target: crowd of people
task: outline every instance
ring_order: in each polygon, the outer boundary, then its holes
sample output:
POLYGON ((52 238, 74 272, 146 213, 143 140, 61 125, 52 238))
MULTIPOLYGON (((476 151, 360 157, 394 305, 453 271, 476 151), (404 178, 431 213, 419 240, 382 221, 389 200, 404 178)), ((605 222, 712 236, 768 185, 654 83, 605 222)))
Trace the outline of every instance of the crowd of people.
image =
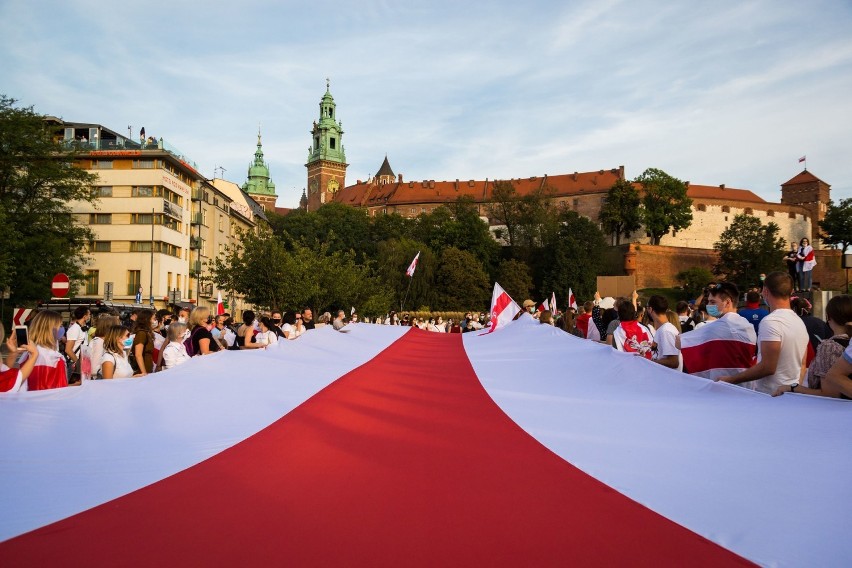
MULTIPOLYGON (((808 299, 794 296, 793 274, 775 272, 763 277, 762 285, 744 294, 745 306, 739 308, 741 295, 736 286, 728 282, 710 283, 695 303, 678 302, 672 310, 666 297, 654 295, 642 306, 635 291, 631 298, 602 298, 599 294, 582 305, 557 314, 527 299, 516 318, 527 312, 542 325, 552 325, 576 337, 605 344, 678 371, 738 385, 775 396, 790 392, 839 398, 852 398, 852 349, 848 343, 852 328, 852 295, 835 295, 826 306, 826 322, 814 316, 808 299)), ((115 311, 100 312, 94 320, 89 308, 77 307, 67 331, 58 312, 40 310, 28 325, 28 343, 19 346, 14 333, 5 341, 8 353, 0 369, 0 392, 47 389, 77 385, 86 380, 138 377, 179 366, 193 357, 228 351, 274 348, 279 342, 295 340, 308 331, 329 325, 336 330, 360 321, 355 312, 323 313, 315 322, 311 308, 298 311, 243 312, 239 322, 229 314, 213 315, 207 307, 171 310, 134 310, 124 322, 115 311)), ((438 333, 467 333, 490 327, 489 314, 468 311, 463 318, 418 317, 393 311, 365 322, 374 324, 408 326, 438 333)), ((0 343, 4 334, 0 324, 0 343)))

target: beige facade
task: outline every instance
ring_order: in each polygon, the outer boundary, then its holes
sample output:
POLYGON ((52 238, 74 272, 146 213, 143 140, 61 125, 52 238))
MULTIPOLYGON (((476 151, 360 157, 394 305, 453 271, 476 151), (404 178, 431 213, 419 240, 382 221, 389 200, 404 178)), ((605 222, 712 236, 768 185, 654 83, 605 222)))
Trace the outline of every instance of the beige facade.
POLYGON ((118 303, 134 303, 138 289, 142 288, 142 305, 148 305, 151 298, 157 308, 166 307, 173 291, 179 301, 214 308, 220 291, 224 300, 229 300, 233 312, 246 308, 240 298, 226 290, 219 290, 209 281, 209 266, 213 258, 224 253, 236 233, 235 228, 252 229, 265 221, 261 207, 232 184, 237 192, 220 189, 199 173, 194 165, 162 140, 142 140, 138 144, 99 125, 63 123, 56 136, 80 149, 77 166, 97 175, 95 193, 98 198, 97 203, 79 202, 70 204, 78 221, 89 226, 94 235, 85 264, 86 283, 77 290, 77 297, 106 298, 108 284, 112 287, 111 301, 118 303), (79 130, 88 135, 82 143, 79 138, 79 130))

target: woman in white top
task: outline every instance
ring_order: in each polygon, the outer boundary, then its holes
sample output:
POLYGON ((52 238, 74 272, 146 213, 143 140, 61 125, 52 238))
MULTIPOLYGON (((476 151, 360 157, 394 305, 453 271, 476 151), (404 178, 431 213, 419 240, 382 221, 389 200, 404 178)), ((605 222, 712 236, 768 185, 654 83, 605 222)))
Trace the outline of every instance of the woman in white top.
POLYGON ((282 337, 289 340, 295 340, 301 335, 302 331, 300 315, 293 311, 286 311, 283 316, 283 323, 281 327, 282 337))
POLYGON ((260 330, 255 339, 257 343, 267 348, 277 345, 279 338, 279 334, 284 333, 267 317, 262 317, 260 320, 260 330))
POLYGON ((162 356, 164 369, 169 369, 182 363, 190 359, 190 357, 183 342, 185 333, 187 329, 187 325, 179 322, 173 322, 168 329, 168 338, 169 342, 163 350, 162 356))
POLYGON ((104 339, 104 353, 101 360, 101 375, 103 379, 124 378, 134 377, 134 371, 130 364, 124 349, 126 341, 130 340, 130 332, 124 327, 120 325, 114 325, 108 330, 104 339))
POLYGON ((104 352, 104 339, 106 334, 111 327, 120 324, 119 317, 109 314, 100 314, 96 321, 95 335, 90 344, 91 375, 92 379, 98 377, 101 369, 101 363, 104 352))

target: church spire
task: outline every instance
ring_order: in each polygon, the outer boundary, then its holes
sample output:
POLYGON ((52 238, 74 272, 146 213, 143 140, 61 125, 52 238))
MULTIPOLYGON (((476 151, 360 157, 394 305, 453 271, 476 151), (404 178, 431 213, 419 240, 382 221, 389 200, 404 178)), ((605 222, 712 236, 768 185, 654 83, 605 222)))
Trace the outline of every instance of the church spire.
POLYGON ((319 103, 319 119, 314 122, 311 132, 312 138, 312 143, 308 150, 308 156, 306 164, 308 171, 308 209, 312 211, 318 209, 320 205, 332 200, 338 190, 344 186, 345 179, 346 161, 345 152, 342 140, 343 133, 342 124, 336 117, 336 104, 330 90, 330 79, 326 77, 326 90, 319 103))
POLYGON ((257 145, 253 161, 248 168, 247 179, 242 187, 243 191, 253 198, 267 210, 274 210, 277 197, 275 190, 275 185, 270 176, 269 166, 264 160, 261 131, 259 125, 257 137, 257 145))

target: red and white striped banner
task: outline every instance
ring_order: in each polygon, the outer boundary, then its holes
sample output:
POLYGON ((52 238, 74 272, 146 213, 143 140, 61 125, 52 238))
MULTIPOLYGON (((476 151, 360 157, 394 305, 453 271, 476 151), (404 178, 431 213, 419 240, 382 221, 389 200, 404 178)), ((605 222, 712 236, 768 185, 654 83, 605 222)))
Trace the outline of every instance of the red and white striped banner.
POLYGON ((65 564, 186 564, 406 566, 465 565, 731 565, 842 566, 848 564, 847 534, 852 518, 852 488, 841 482, 828 491, 805 491, 794 478, 804 463, 811 471, 843 473, 852 470, 852 452, 847 452, 852 413, 845 402, 794 395, 777 398, 683 374, 539 324, 526 314, 495 334, 441 334, 395 326, 356 325, 341 334, 329 328, 311 331, 272 350, 228 352, 196 358, 172 370, 146 378, 87 382, 81 387, 0 396, 0 556, 5 566, 65 564), (793 426, 819 423, 821 435, 793 426), (109 526, 109 538, 87 538, 109 526))

